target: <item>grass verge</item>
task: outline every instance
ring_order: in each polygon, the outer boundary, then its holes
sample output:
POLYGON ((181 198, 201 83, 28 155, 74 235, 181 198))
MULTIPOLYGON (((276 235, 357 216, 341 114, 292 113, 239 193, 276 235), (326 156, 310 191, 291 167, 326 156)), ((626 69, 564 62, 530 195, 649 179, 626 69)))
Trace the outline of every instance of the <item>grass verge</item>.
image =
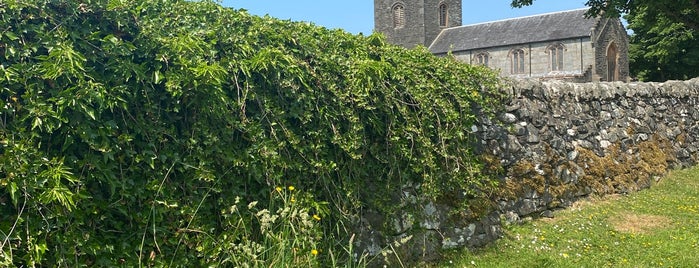
POLYGON ((699 166, 691 169, 674 171, 649 189, 626 196, 609 196, 604 198, 578 202, 573 207, 556 213, 554 219, 541 219, 521 225, 507 226, 506 236, 491 246, 471 252, 465 251, 453 252, 437 267, 699 267, 699 193, 699 166))

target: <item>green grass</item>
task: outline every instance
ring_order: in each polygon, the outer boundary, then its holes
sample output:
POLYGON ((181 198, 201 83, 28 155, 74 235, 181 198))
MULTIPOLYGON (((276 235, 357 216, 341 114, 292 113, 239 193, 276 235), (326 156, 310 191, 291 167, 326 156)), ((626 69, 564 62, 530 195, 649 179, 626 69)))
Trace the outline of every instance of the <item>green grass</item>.
POLYGON ((462 251, 452 253, 437 267, 699 267, 699 166, 691 169, 674 171, 649 189, 626 196, 614 196, 588 201, 580 201, 570 208, 556 213, 554 219, 542 219, 521 225, 507 226, 506 236, 491 246, 474 252, 462 251))

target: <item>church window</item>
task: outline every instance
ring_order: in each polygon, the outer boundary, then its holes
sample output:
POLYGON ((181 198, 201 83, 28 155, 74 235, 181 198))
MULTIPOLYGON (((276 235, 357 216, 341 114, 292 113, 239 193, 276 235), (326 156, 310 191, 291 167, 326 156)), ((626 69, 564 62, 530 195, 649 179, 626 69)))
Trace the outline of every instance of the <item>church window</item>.
POLYGON ((521 74, 525 73, 525 65, 524 54, 525 56, 524 50, 520 49, 517 49, 511 52, 512 74, 521 74))
POLYGON ((564 49, 562 44, 558 44, 553 46, 549 47, 549 58, 551 71, 562 71, 563 69, 563 53, 564 49))
POLYGON ((476 55, 476 63, 479 65, 488 66, 489 55, 486 53, 480 53, 476 55))
POLYGON ((405 9, 402 3, 397 3, 393 6, 392 10, 393 12, 393 18, 394 28, 399 29, 399 28, 403 28, 405 25, 405 9))
POLYGON ((448 7, 446 3, 441 3, 439 6, 439 25, 442 27, 447 27, 448 25, 448 7))

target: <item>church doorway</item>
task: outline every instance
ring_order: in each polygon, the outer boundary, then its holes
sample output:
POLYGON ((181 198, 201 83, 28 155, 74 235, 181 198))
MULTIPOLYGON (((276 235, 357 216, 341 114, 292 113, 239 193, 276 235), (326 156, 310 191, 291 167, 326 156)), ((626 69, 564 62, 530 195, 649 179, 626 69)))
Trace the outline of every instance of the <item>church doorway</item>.
POLYGON ((615 81, 619 80, 618 59, 618 51, 617 46, 616 44, 612 42, 609 46, 607 50, 607 81, 615 81))

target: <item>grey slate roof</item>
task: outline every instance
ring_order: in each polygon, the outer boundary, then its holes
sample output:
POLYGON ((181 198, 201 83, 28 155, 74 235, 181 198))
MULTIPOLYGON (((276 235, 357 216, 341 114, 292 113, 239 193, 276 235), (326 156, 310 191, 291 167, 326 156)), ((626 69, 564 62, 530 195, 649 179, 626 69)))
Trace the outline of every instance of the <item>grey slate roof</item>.
POLYGON ((438 54, 450 51, 458 51, 529 43, 591 36, 591 29, 597 22, 596 18, 588 19, 584 16, 587 8, 573 10, 504 20, 449 28, 442 31, 429 48, 432 53, 438 54))

